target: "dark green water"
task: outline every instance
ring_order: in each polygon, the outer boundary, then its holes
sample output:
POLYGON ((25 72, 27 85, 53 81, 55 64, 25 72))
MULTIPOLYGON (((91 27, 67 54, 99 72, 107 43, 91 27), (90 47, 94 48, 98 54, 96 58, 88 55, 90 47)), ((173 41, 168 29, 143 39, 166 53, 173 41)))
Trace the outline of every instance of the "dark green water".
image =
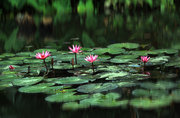
MULTIPOLYGON (((180 18, 178 14, 164 14, 154 13, 150 14, 138 14, 126 15, 118 14, 89 16, 69 15, 63 17, 59 20, 55 21, 55 19, 51 24, 45 25, 41 22, 38 24, 26 22, 24 23, 18 23, 15 19, 3 20, 0 25, 0 53, 7 52, 34 51, 34 49, 45 48, 55 48, 59 50, 68 50, 67 47, 75 43, 80 43, 84 47, 88 47, 92 48, 97 47, 104 47, 108 45, 113 43, 126 42, 133 42, 143 44, 147 44, 149 47, 149 49, 170 48, 180 45, 180 39, 179 41, 180 31, 180 18)), ((180 118, 179 109, 179 104, 173 104, 167 107, 151 110, 146 110, 133 108, 129 106, 124 109, 120 107, 116 108, 102 108, 94 107, 86 109, 71 111, 61 110, 61 104, 57 103, 49 103, 44 100, 45 96, 44 94, 23 94, 18 92, 16 88, 10 88, 0 92, 0 118, 71 118, 75 117, 84 118, 152 118, 180 118)))

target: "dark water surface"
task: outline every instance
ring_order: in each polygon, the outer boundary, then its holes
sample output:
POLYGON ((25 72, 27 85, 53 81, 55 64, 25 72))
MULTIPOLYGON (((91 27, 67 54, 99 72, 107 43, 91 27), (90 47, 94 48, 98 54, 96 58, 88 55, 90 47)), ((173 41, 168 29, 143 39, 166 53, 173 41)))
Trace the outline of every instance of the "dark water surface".
MULTIPOLYGON (((149 49, 172 48, 180 45, 180 39, 179 41, 180 33, 180 18, 179 14, 175 13, 171 14, 166 13, 162 15, 158 13, 142 14, 134 14, 130 15, 114 14, 109 15, 93 15, 81 16, 72 14, 64 16, 59 20, 53 19, 53 22, 49 24, 42 23, 41 20, 32 22, 26 21, 23 23, 18 23, 18 20, 12 19, 6 20, 2 20, 0 24, 0 53, 8 52, 12 52, 14 53, 22 51, 34 51, 34 49, 45 48, 55 48, 59 50, 68 50, 67 47, 75 43, 80 43, 84 47, 88 47, 92 48, 97 47, 104 47, 108 45, 113 43, 126 42, 133 42, 143 44, 149 46, 149 49)), ((63 110, 60 103, 48 103, 43 99, 47 96, 43 94, 27 94, 19 93, 16 88, 9 88, 0 92, 0 118, 178 118, 180 117, 179 108, 180 110, 180 105, 176 103, 164 108, 160 108, 153 110, 149 110, 137 109, 129 106, 126 108, 116 107, 118 108, 103 108, 95 107, 79 110, 69 111, 71 110, 63 110)))

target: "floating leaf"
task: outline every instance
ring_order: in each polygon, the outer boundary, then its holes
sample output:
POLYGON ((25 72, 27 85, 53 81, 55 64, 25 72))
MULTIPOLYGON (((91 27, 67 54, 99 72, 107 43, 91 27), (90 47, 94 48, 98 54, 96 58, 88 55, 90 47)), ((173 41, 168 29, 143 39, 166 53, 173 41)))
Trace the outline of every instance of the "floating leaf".
POLYGON ((35 84, 41 81, 42 79, 43 81, 43 77, 27 77, 25 78, 16 79, 13 81, 13 85, 20 86, 26 86, 35 84))
POLYGON ((155 99, 143 98, 139 98, 133 99, 130 101, 130 105, 134 106, 132 107, 147 109, 153 109, 167 106, 171 104, 172 100, 172 98, 170 97, 160 97, 162 98, 155 99))
POLYGON ((74 96, 75 92, 67 92, 63 93, 59 93, 54 95, 51 95, 45 98, 46 101, 51 102, 70 102, 78 100, 80 100, 84 99, 88 97, 88 95, 75 95, 74 96))
POLYGON ((60 84, 81 84, 90 82, 86 79, 82 79, 78 77, 66 77, 62 78, 59 78, 59 79, 55 81, 55 83, 60 84))
POLYGON ((89 105, 85 104, 79 104, 76 102, 67 102, 69 103, 64 103, 62 106, 63 110, 71 110, 84 109, 89 107, 89 105))
MULTIPOLYGON (((46 91, 51 90, 54 91, 51 89, 52 88, 48 86, 52 86, 55 84, 53 83, 42 83, 40 84, 39 84, 31 86, 27 86, 19 88, 20 93, 21 92, 28 93, 35 93, 48 92, 46 91)), ((59 86, 56 88, 54 89, 59 89, 63 88, 63 86, 59 86)))
POLYGON ((117 44, 112 44, 107 47, 110 48, 120 48, 133 49, 137 49, 139 46, 139 44, 135 43, 115 43, 117 44))
POLYGON ((172 82, 164 81, 158 81, 157 83, 147 82, 140 84, 141 87, 148 89, 171 89, 177 86, 176 85, 176 84, 172 82))
POLYGON ((93 84, 88 84, 80 86, 77 88, 77 91, 85 93, 96 93, 106 91, 112 90, 118 87, 116 84, 112 83, 103 83, 105 84, 101 83, 95 83, 93 84))
POLYGON ((100 74, 100 78, 106 78, 106 80, 113 80, 113 79, 127 76, 129 73, 121 71, 122 72, 115 72, 117 73, 112 72, 108 72, 100 74))

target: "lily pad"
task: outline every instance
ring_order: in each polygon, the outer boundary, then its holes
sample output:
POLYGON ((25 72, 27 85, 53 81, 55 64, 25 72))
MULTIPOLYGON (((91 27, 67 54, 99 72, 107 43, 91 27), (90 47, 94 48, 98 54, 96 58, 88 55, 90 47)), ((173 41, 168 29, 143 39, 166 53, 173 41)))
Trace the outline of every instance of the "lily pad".
POLYGON ((45 98, 46 101, 51 102, 74 102, 72 101, 80 100, 84 99, 88 97, 88 95, 75 95, 74 96, 75 92, 67 92, 63 93, 59 93, 54 95, 51 95, 45 98))
POLYGON ((106 80, 114 80, 115 78, 124 77, 128 75, 129 73, 121 71, 119 72, 114 73, 116 72, 108 72, 100 74, 100 78, 106 78, 106 80))
POLYGON ((89 105, 85 104, 80 104, 76 102, 66 102, 68 103, 64 103, 62 106, 63 110, 73 110, 84 109, 89 107, 89 105))
POLYGON ((125 100, 121 101, 117 101, 117 98, 118 100, 121 96, 120 94, 116 93, 109 93, 105 95, 104 95, 100 93, 95 93, 97 94, 93 94, 91 97, 80 101, 80 104, 84 104, 88 106, 88 105, 93 106, 108 107, 114 107, 123 106, 127 105, 128 101, 127 100, 123 101, 125 100))
POLYGON ((106 91, 112 90, 117 88, 118 86, 116 84, 112 83, 103 83, 105 84, 101 83, 92 83, 94 84, 89 84, 83 85, 78 87, 77 90, 78 92, 87 93, 96 93, 106 91))
POLYGON ((33 52, 20 52, 15 54, 18 56, 28 56, 28 57, 34 54, 33 52))
POLYGON ((149 82, 141 83, 140 86, 147 89, 171 89, 176 87, 177 85, 175 83, 166 81, 159 81, 156 83, 149 82))
POLYGON ((154 109, 164 107, 170 105, 172 101, 172 98, 170 97, 160 97, 162 98, 155 99, 143 98, 139 98, 133 99, 130 101, 130 105, 137 108, 148 109, 154 109))
POLYGON ((16 79, 13 81, 13 85, 20 86, 27 86, 35 84, 43 80, 43 77, 27 77, 25 78, 16 79))
MULTIPOLYGON (((73 69, 72 64, 68 63, 61 63, 58 65, 59 64, 55 64, 53 68, 56 69, 60 69, 64 70, 65 69, 72 69, 72 67, 73 69)), ((74 65, 74 68, 82 67, 80 65, 74 65)))
POLYGON ((168 95, 168 91, 164 90, 151 90, 139 89, 135 89, 135 91, 134 89, 132 93, 134 96, 141 97, 151 97, 149 96, 154 97, 158 97, 167 96, 168 95))
POLYGON ((31 58, 33 57, 13 57, 8 59, 11 60, 20 61, 18 60, 23 61, 25 59, 31 58))
POLYGON ((135 43, 115 43, 117 44, 112 44, 107 47, 110 48, 120 48, 133 49, 137 49, 139 46, 139 44, 135 43))
POLYGON ((122 64, 130 63, 134 61, 134 59, 122 59, 118 58, 114 58, 110 60, 111 63, 115 63, 122 64))
POLYGON ((120 82, 116 84, 120 87, 130 87, 137 86, 137 83, 135 83, 131 81, 129 82, 120 82))
POLYGON ((23 64, 23 61, 22 60, 18 61, 16 60, 12 60, 10 61, 0 61, 0 65, 12 65, 23 64))
POLYGON ((8 57, 12 57, 16 55, 12 53, 4 53, 0 55, 0 58, 8 57))
POLYGON ((180 102, 180 89, 175 89, 177 90, 173 90, 171 95, 174 101, 179 102, 180 102))
MULTIPOLYGON (((27 86, 19 88, 19 92, 30 93, 37 93, 46 92, 50 90, 52 90, 53 91, 51 87, 49 87, 54 85, 54 83, 42 83, 40 84, 39 84, 31 86, 27 86)), ((63 86, 59 86, 55 88, 53 89, 59 89, 63 88, 63 86)))
POLYGON ((12 87, 13 86, 11 82, 1 82, 0 80, 0 90, 2 90, 8 87, 12 87))
POLYGON ((47 51, 51 53, 56 52, 58 51, 55 49, 38 49, 33 52, 35 53, 42 53, 44 50, 44 52, 47 51))
POLYGON ((167 62, 168 62, 168 61, 170 57, 168 56, 158 56, 160 57, 152 58, 151 57, 150 62, 153 63, 163 64, 167 62))
POLYGON ((72 77, 68 77, 60 78, 59 79, 55 81, 55 83, 60 84, 81 84, 90 82, 86 79, 82 79, 78 77, 74 77, 76 76, 72 77))

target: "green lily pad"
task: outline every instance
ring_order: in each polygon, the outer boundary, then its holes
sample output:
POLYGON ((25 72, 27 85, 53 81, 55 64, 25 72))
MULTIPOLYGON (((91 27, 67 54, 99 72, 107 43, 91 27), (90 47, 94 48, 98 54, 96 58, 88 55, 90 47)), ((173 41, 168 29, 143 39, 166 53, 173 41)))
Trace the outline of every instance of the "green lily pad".
POLYGON ((68 103, 64 103, 62 106, 63 110, 73 110, 84 109, 89 107, 89 105, 85 104, 80 104, 76 102, 66 102, 68 103))
POLYGON ((114 58, 110 60, 111 63, 115 63, 122 64, 130 63, 134 61, 134 59, 122 59, 118 58, 114 58))
POLYGON ((138 55, 118 55, 120 56, 116 56, 115 58, 124 59, 135 59, 139 57, 138 55))
POLYGON ((137 49, 139 46, 139 44, 135 43, 115 43, 117 44, 112 44, 107 47, 110 48, 120 48, 133 49, 137 49))
MULTIPOLYGON (((57 55, 56 58, 58 61, 71 62, 72 60, 72 58, 75 59, 75 54, 59 54, 61 55, 57 55)), ((78 63, 82 61, 79 60, 84 60, 85 56, 86 55, 78 54, 77 53, 77 57, 78 63)), ((74 60, 74 61, 75 61, 76 60, 74 60)))
POLYGON ((170 97, 160 97, 162 98, 155 99, 143 98, 139 98, 133 99, 130 101, 130 105, 137 108, 148 109, 154 109, 164 107, 170 105, 172 101, 172 98, 170 97))
POLYGON ((86 79, 82 79, 78 77, 66 77, 62 78, 59 78, 59 79, 55 81, 55 83, 60 84, 81 84, 90 82, 86 79))
POLYGON ((1 81, 7 81, 9 82, 14 81, 12 80, 19 78, 14 74, 4 74, 6 75, 1 75, 0 78, 1 81))
POLYGON ((128 53, 131 53, 133 55, 140 56, 144 55, 148 55, 148 51, 131 51, 128 53))
MULTIPOLYGON (((48 86, 52 86, 55 84, 53 83, 42 83, 40 84, 35 85, 31 86, 28 86, 22 87, 18 89, 20 91, 18 92, 31 93, 39 93, 46 92, 50 90, 54 91, 53 90, 51 87, 48 86)), ((59 89, 63 88, 63 86, 59 86, 55 88, 53 89, 59 89)))
POLYGON ((23 60, 18 61, 14 60, 9 60, 11 61, 0 61, 0 65, 12 65, 23 64, 23 60))
MULTIPOLYGON (((55 69, 63 69, 61 70, 68 69, 72 69, 72 67, 73 69, 72 64, 68 63, 61 63, 59 64, 60 65, 56 64, 52 67, 55 69)), ((80 65, 74 65, 74 68, 82 67, 80 65)))
POLYGON ((151 57, 150 62, 153 63, 157 63, 162 64, 168 62, 168 61, 170 57, 168 56, 158 56, 160 57, 152 58, 151 57))
POLYGON ((120 87, 132 87, 137 85, 138 84, 131 81, 129 82, 120 82, 116 84, 120 87))
POLYGON ((33 57, 11 57, 13 58, 9 58, 9 60, 22 61, 25 59, 31 58, 33 57))
POLYGON ((100 78, 106 78, 106 80, 114 80, 116 78, 124 77, 128 75, 129 73, 121 71, 122 72, 115 72, 117 73, 112 72, 108 72, 100 74, 100 78))
POLYGON ((57 50, 55 49, 38 49, 33 52, 35 53, 42 53, 44 50, 44 52, 47 51, 51 53, 57 52, 57 50))
POLYGON ((141 87, 148 89, 171 89, 176 87, 177 85, 175 83, 166 81, 158 81, 157 83, 147 82, 140 84, 141 87))
POLYGON ((167 96, 168 95, 168 91, 164 90, 151 90, 139 89, 135 89, 135 91, 134 89, 132 93, 134 96, 141 97, 151 97, 149 96, 154 97, 158 97, 167 96))
POLYGON ((94 50, 93 53, 99 55, 101 55, 106 53, 110 50, 107 48, 101 48, 94 50))
MULTIPOLYGON (((28 64, 26 63, 29 63, 32 64, 30 63, 35 64, 35 63, 42 64, 43 62, 43 60, 37 59, 26 59, 25 58, 24 63, 28 64)), ((48 62, 52 59, 48 58, 44 61, 48 62)))
POLYGON ((120 48, 109 48, 108 51, 108 53, 114 55, 121 54, 125 53, 125 49, 120 49, 122 48, 118 49, 120 48))
POLYGON ((105 72, 103 71, 110 72, 116 72, 121 70, 121 68, 117 66, 108 66, 104 65, 100 65, 97 67, 97 71, 101 71, 105 72))
POLYGON ((54 95, 51 95, 45 98, 46 101, 51 102, 74 102, 72 101, 80 100, 84 99, 88 97, 88 95, 75 95, 74 96, 75 92, 67 92, 63 93, 59 93, 54 95))
POLYGON ((158 55, 161 54, 165 54, 163 53, 168 54, 174 54, 178 53, 178 50, 174 49, 159 49, 157 50, 149 51, 148 54, 158 55))
POLYGON ((13 71, 9 70, 6 70, 2 72, 2 75, 16 75, 17 73, 18 72, 11 70, 13 71))
POLYGON ((8 87, 12 87, 13 86, 11 82, 3 82, 5 81, 1 82, 0 80, 0 90, 2 90, 8 87))
POLYGON ((180 102, 180 89, 175 89, 177 90, 173 90, 171 95, 172 95, 173 100, 177 102, 180 102))
POLYGON ((13 81, 13 85, 20 86, 27 86, 35 84, 43 80, 43 77, 27 77, 25 78, 16 79, 13 81))
POLYGON ((18 56, 28 56, 28 57, 32 55, 34 55, 34 53, 32 52, 20 52, 15 54, 18 56))
POLYGON ((109 93, 105 95, 104 95, 100 93, 95 93, 97 94, 93 94, 91 97, 80 101, 80 104, 83 104, 89 106, 93 106, 108 107, 114 107, 123 106, 127 105, 128 101, 127 100, 123 101, 125 100, 121 101, 115 101, 121 97, 121 95, 117 93, 109 93))
POLYGON ((12 53, 4 53, 0 55, 0 58, 8 57, 12 57, 16 55, 12 53))
POLYGON ((101 83, 92 83, 94 84, 89 84, 83 85, 78 87, 77 90, 78 92, 87 93, 96 93, 106 91, 112 90, 117 88, 118 86, 116 84, 112 83, 103 83, 105 84, 101 83))

